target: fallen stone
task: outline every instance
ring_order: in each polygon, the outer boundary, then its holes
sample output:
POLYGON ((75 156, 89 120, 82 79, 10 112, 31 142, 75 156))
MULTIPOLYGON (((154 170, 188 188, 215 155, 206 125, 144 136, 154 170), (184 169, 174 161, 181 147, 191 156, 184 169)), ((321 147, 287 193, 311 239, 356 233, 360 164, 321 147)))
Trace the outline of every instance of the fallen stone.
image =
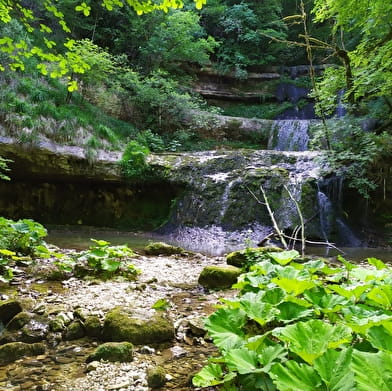
POLYGON ((151 318, 144 320, 136 318, 133 318, 128 314, 122 311, 121 308, 116 308, 110 311, 109 311, 105 318, 102 335, 104 341, 127 341, 139 345, 152 344, 170 341, 174 338, 175 332, 173 323, 161 314, 158 314, 151 318))
POLYGON ((150 367, 147 372, 147 383, 150 388, 155 389, 162 387, 166 382, 166 374, 164 368, 160 367, 161 366, 158 366, 154 367, 150 367))
POLYGON ((20 342, 14 342, 8 343, 0 346, 0 365, 5 365, 15 361, 26 356, 33 356, 43 354, 45 351, 45 345, 42 343, 35 343, 31 344, 20 342))
POLYGON ((225 289, 229 288, 234 284, 241 273, 241 269, 230 265, 223 265, 221 266, 211 265, 205 267, 202 271, 199 277, 198 282, 202 286, 209 289, 225 289))
POLYGON ((8 324, 8 322, 10 322, 12 318, 22 311, 22 306, 19 301, 10 299, 0 303, 0 321, 4 324, 8 324))
POLYGON ((284 251, 280 248, 271 246, 272 247, 264 247, 250 248, 239 250, 229 253, 226 257, 226 261, 228 265, 236 266, 241 268, 246 266, 250 261, 250 259, 255 258, 269 252, 279 252, 284 251))
POLYGON ((101 345, 97 347, 95 351, 86 359, 86 362, 92 362, 102 360, 113 362, 129 362, 133 360, 133 347, 132 343, 128 342, 109 342, 101 345))
POLYGON ((182 254, 184 253, 184 249, 180 247, 173 246, 163 242, 155 242, 147 245, 144 249, 145 253, 148 255, 165 255, 182 254))

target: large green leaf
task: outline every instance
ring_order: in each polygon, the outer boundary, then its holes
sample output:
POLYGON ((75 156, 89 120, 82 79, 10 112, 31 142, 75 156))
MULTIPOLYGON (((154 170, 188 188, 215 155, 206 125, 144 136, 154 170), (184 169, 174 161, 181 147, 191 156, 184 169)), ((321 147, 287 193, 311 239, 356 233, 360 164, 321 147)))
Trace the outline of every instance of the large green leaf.
POLYGON ((194 376, 192 380, 193 384, 197 387, 206 387, 213 386, 224 383, 229 381, 235 377, 235 373, 229 373, 224 376, 221 366, 218 364, 211 363, 206 365, 203 369, 194 376))
POLYGON ((347 348, 340 351, 337 350, 329 349, 321 356, 315 359, 314 364, 315 369, 327 386, 328 391, 356 391, 356 386, 354 376, 350 368, 352 353, 352 348, 347 348))
POLYGON ((327 293, 325 289, 321 287, 317 287, 313 289, 304 292, 304 297, 314 305, 315 307, 319 309, 324 313, 336 312, 342 309, 342 307, 347 305, 351 302, 348 299, 338 295, 330 294, 332 293, 327 293))
POLYGON ((302 280, 283 278, 273 278, 271 281, 280 287, 284 290, 289 294, 294 294, 292 295, 297 296, 303 293, 303 292, 316 286, 315 282, 302 280))
POLYGON ((392 354, 384 352, 372 353, 358 351, 354 350, 352 358, 352 363, 351 367, 354 372, 358 391, 392 391, 392 354))
POLYGON ((362 294, 368 289, 369 289, 370 285, 356 285, 358 286, 352 285, 350 286, 345 288, 339 285, 330 285, 328 288, 334 291, 344 298, 355 301, 358 301, 362 294))
POLYGON ((242 328, 245 324, 247 320, 245 312, 239 309, 230 309, 220 308, 207 318, 205 325, 208 332, 216 345, 221 349, 226 351, 233 348, 237 348, 242 346, 244 342, 244 335, 242 328))
POLYGON ((381 270, 387 268, 386 264, 380 260, 376 258, 372 257, 368 258, 367 257, 367 262, 371 265, 375 266, 377 270, 381 270))
POLYGON ((114 272, 118 270, 122 263, 114 259, 108 258, 104 258, 101 260, 101 264, 102 270, 109 272, 114 272))
POLYGON ((277 306, 280 312, 276 317, 281 322, 287 323, 303 318, 308 317, 314 314, 314 311, 295 303, 287 302, 283 302, 277 306))
POLYGON ((385 321, 385 324, 380 325, 371 327, 367 332, 368 337, 371 344, 376 348, 387 352, 392 353, 392 321, 385 321))
POLYGON ((316 358, 320 356, 326 352, 328 348, 336 348, 346 343, 350 342, 352 338, 351 331, 348 327, 341 325, 331 325, 320 320, 312 320, 305 322, 299 322, 293 325, 290 325, 283 328, 278 328, 273 331, 273 335, 282 341, 287 343, 289 350, 295 353, 303 359, 306 363, 312 364, 316 358))
POLYGON ((257 372, 261 372, 257 357, 257 352, 244 348, 240 349, 231 349, 224 357, 226 363, 228 367, 231 371, 235 371, 241 374, 248 374, 257 372))
POLYGON ((381 285, 383 286, 378 286, 372 289, 367 295, 367 299, 368 299, 372 302, 373 302, 379 307, 387 309, 392 309, 392 287, 388 285, 381 285))
POLYGON ((271 369, 270 375, 277 387, 279 391, 308 391, 327 390, 324 388, 319 388, 322 386, 322 382, 315 369, 308 365, 304 364, 300 364, 295 361, 289 360, 283 365, 279 363, 274 365, 271 369))
POLYGON ((261 325, 264 325, 275 318, 275 316, 279 314, 279 311, 273 305, 261 301, 262 292, 256 294, 252 292, 249 292, 241 297, 240 301, 241 307, 245 312, 248 317, 254 320, 261 325))
POLYGON ((258 361, 262 364, 263 370, 264 372, 268 373, 270 370, 273 364, 278 361, 281 362, 285 361, 288 353, 287 349, 286 349, 280 345, 276 344, 276 345, 266 347, 258 356, 258 361))
POLYGON ((295 250, 291 250, 289 251, 275 252, 267 253, 268 257, 269 257, 277 263, 284 266, 285 265, 289 263, 294 259, 299 257, 299 252, 295 250))
POLYGON ((282 302, 285 296, 285 291, 284 293, 283 289, 276 287, 278 288, 273 288, 266 291, 264 293, 261 299, 264 302, 269 303, 273 305, 276 305, 282 302))

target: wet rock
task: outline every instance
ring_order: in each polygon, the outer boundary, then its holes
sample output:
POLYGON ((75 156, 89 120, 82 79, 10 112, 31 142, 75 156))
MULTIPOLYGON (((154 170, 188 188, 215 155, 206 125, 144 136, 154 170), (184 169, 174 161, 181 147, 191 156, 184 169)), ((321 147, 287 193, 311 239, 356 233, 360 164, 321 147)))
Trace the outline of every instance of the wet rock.
POLYGON ((153 242, 155 243, 151 243, 144 248, 145 253, 148 255, 165 255, 182 254, 184 253, 184 249, 180 247, 173 246, 163 242, 153 242))
POLYGON ((175 332, 172 322, 160 314, 154 315, 152 318, 144 320, 136 318, 133 318, 128 314, 122 311, 121 308, 115 308, 106 315, 103 328, 103 341, 127 341, 139 345, 171 341, 174 337, 175 332))
POLYGON ((100 320, 98 316, 93 315, 89 315, 85 320, 84 324, 86 335, 93 338, 101 338, 102 332, 102 325, 100 320))
POLYGON ((49 329, 49 325, 44 320, 40 319, 31 319, 21 330, 21 342, 32 343, 41 341, 45 339, 48 333, 49 329))
POLYGON ((95 361, 104 360, 112 362, 129 362, 133 360, 133 347, 132 343, 128 342, 109 342, 98 346, 96 350, 87 358, 86 362, 91 362, 95 361))
POLYGON ((201 273, 198 280, 199 284, 206 288, 211 289, 224 289, 229 288, 236 282, 238 277, 241 273, 241 269, 234 266, 228 265, 216 266, 215 264, 210 266, 206 266, 201 273))
POLYGON ((152 367, 148 369, 147 374, 147 383, 150 388, 155 389, 162 387, 166 382, 166 374, 164 368, 163 368, 159 366, 155 366, 157 367, 152 367))
POLYGON ((20 312, 12 318, 6 326, 6 329, 11 331, 20 329, 29 322, 32 316, 30 313, 26 312, 20 312))
POLYGON ((22 306, 19 301, 10 299, 0 303, 0 321, 4 324, 8 324, 9 321, 15 316, 19 313, 23 311, 22 306))
POLYGON ((41 343, 35 343, 31 344, 20 342, 14 342, 12 343, 8 343, 4 345, 0 346, 0 365, 5 365, 15 361, 26 356, 33 356, 45 353, 45 345, 41 343))
POLYGON ((191 332, 194 336, 199 336, 201 337, 205 335, 206 333, 206 331, 203 320, 199 318, 188 319, 188 325, 191 332))
POLYGON ((264 254, 268 252, 279 252, 284 251, 280 248, 271 246, 272 247, 266 247, 250 248, 236 251, 229 253, 226 257, 226 261, 228 265, 239 267, 245 267, 249 261, 249 258, 259 256, 264 254))
POLYGON ((73 340, 83 338, 85 335, 85 330, 81 322, 79 321, 74 321, 69 324, 69 325, 64 335, 64 339, 67 340, 73 340))

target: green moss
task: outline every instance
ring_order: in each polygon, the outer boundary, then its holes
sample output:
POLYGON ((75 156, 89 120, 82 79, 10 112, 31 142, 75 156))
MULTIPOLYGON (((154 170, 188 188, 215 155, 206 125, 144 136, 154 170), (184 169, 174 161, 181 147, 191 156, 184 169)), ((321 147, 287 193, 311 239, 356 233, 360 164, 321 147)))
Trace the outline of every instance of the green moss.
POLYGON ((103 328, 103 339, 106 341, 127 341, 136 344, 144 344, 166 342, 172 340, 174 337, 174 326, 169 320, 162 315, 155 315, 152 319, 145 320, 133 318, 128 314, 122 311, 121 308, 115 308, 106 315, 103 328))
POLYGON ((230 288, 234 284, 241 273, 241 269, 230 265, 226 265, 220 266, 211 265, 204 268, 200 275, 198 280, 199 284, 207 288, 212 289, 223 289, 230 288))
POLYGON ((133 360, 133 344, 129 342, 109 342, 98 346, 96 350, 86 359, 86 362, 104 360, 112 362, 129 362, 133 360))
POLYGON ((145 253, 148 255, 167 255, 180 254, 184 253, 184 249, 180 247, 170 245, 166 243, 162 242, 155 242, 148 244, 144 249, 145 253))
POLYGON ((10 322, 6 325, 7 330, 18 330, 20 329, 29 322, 32 316, 32 315, 26 312, 20 312, 12 318, 10 322))
POLYGON ((226 261, 228 265, 239 267, 244 267, 248 263, 250 258, 264 254, 268 252, 279 252, 283 251, 281 248, 272 246, 270 247, 266 247, 250 248, 239 250, 229 253, 226 257, 226 261))
POLYGON ((20 342, 14 342, 8 343, 0 346, 0 365, 5 365, 27 356, 32 356, 42 354, 45 352, 45 345, 42 343, 35 343, 31 344, 20 342))
POLYGON ((166 373, 163 367, 157 366, 155 367, 149 368, 147 372, 147 383, 150 388, 154 389, 162 387, 166 382, 166 373))

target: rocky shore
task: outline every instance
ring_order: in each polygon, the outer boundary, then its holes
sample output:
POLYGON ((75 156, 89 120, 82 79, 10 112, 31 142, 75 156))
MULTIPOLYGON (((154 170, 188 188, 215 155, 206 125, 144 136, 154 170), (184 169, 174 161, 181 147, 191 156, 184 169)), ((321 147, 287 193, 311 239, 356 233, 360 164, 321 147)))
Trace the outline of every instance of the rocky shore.
MULTIPOLYGON (((225 258, 212 258, 197 254, 179 253, 168 255, 140 255, 131 260, 140 273, 133 282, 119 278, 103 281, 93 278, 80 279, 72 276, 60 281, 49 281, 44 278, 45 272, 51 268, 51 260, 43 260, 28 269, 21 268, 13 283, 1 285, 0 317, 2 324, 0 335, 0 390, 15 391, 23 390, 36 391, 107 391, 111 390, 128 391, 146 391, 151 389, 172 390, 192 390, 191 378, 205 363, 214 350, 205 335, 201 319, 213 311, 213 307, 223 295, 230 296, 235 291, 227 290, 221 291, 209 290, 208 286, 214 279, 207 276, 209 272, 218 273, 217 281, 226 278, 219 275, 221 266, 223 275, 230 269, 230 278, 236 280, 235 267, 233 276, 233 266, 227 266, 225 258), (205 283, 200 276, 202 272, 207 275, 205 283)), ((220 288, 230 286, 230 282, 221 284, 220 288)))

